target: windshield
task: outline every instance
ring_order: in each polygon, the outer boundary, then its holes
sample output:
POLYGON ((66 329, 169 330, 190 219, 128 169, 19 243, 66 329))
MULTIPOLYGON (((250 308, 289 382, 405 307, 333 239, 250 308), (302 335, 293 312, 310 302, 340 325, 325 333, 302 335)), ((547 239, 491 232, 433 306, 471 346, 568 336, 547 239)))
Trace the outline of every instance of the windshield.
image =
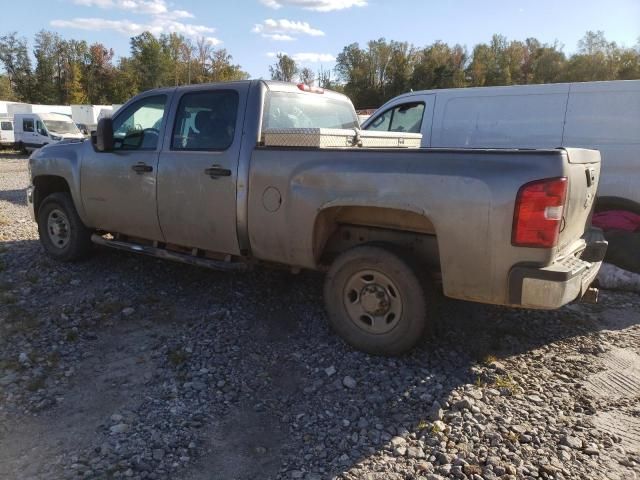
POLYGON ((294 93, 286 92, 274 92, 269 95, 265 109, 263 129, 282 128, 331 128, 346 129, 359 128, 358 120, 352 105, 347 101, 343 101, 333 98, 327 97, 322 94, 294 93))
POLYGON ((58 120, 44 120, 44 123, 48 131, 52 133, 65 134, 76 134, 80 133, 80 132, 74 123, 70 121, 58 120))

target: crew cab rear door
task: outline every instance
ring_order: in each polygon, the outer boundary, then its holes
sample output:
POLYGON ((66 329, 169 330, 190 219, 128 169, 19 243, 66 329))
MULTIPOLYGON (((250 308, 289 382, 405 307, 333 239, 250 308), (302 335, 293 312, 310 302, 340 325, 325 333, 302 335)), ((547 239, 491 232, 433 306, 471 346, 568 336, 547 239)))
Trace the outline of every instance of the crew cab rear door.
POLYGON ((206 85, 177 91, 166 132, 164 146, 160 156, 158 175, 158 216, 166 243, 235 255, 240 254, 237 235, 236 214, 236 181, 242 133, 242 124, 249 84, 206 85))

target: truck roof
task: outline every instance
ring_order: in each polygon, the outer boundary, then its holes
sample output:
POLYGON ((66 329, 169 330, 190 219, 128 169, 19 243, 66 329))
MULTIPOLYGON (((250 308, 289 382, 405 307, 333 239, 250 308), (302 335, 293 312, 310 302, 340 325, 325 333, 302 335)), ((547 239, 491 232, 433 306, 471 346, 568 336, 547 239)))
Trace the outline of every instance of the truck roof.
MULTIPOLYGON (((263 83, 268 90, 274 92, 305 93, 299 87, 297 83, 287 82, 272 80, 239 80, 241 81, 218 82, 195 84, 173 87, 161 87, 149 91, 158 92, 166 92, 190 90, 200 90, 203 86, 210 85, 217 85, 226 84, 230 86, 237 85, 263 83)), ((345 95, 331 90, 322 89, 323 93, 326 97, 349 101, 351 100, 345 95)), ((318 93, 308 93, 314 95, 318 93)))

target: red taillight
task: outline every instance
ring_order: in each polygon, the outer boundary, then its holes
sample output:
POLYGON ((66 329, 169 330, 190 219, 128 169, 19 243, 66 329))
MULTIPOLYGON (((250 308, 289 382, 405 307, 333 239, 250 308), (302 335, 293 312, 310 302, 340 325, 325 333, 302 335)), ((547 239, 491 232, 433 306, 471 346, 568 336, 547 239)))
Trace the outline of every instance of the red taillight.
POLYGON ((517 195, 512 234, 512 242, 513 246, 526 247, 549 248, 556 246, 558 239, 565 203, 568 183, 566 178, 562 177, 531 182, 521 187, 517 195))
POLYGON ((300 83, 297 85, 299 89, 306 92, 322 94, 324 93, 324 89, 319 87, 310 86, 306 84, 302 83, 300 83))

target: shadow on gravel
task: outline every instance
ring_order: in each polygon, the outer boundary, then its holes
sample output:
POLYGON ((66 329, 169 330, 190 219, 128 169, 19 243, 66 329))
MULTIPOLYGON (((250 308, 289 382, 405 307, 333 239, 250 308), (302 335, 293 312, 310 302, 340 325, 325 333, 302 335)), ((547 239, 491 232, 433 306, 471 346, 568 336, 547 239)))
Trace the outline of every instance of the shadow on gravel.
MULTIPOLYGON (((63 295, 67 290, 81 296, 93 295, 92 305, 99 312, 113 304, 114 318, 126 304, 136 307, 136 313, 127 322, 149 322, 164 317, 162 329, 168 352, 191 351, 175 370, 180 381, 171 397, 154 398, 153 402, 169 405, 176 398, 188 405, 207 402, 195 434, 199 439, 195 465, 169 478, 201 479, 322 478, 347 472, 384 450, 392 455, 391 438, 410 432, 427 444, 439 442, 432 421, 441 417, 437 404, 450 406, 452 390, 477 382, 474 365, 527 352, 541 346, 600 330, 603 326, 589 312, 597 312, 597 307, 570 307, 542 314, 443 299, 437 303, 437 337, 424 340, 414 352, 398 359, 367 356, 348 347, 327 328, 322 305, 322 276, 308 272, 295 277, 282 272, 261 270, 242 275, 220 273, 124 253, 98 250, 91 260, 73 265, 57 264, 44 257, 36 241, 3 243, 2 259, 7 271, 54 272, 61 295, 38 298, 38 285, 31 288, 38 301, 51 307, 74 300, 63 295), (186 389, 196 371, 214 364, 213 380, 199 397, 186 389)), ((72 384, 66 396, 86 400, 90 382, 72 384)), ((92 441, 83 435, 83 447, 98 447, 105 440, 97 430, 92 441)), ((404 478, 388 472, 388 464, 380 464, 380 479, 404 478)), ((155 391, 141 385, 137 397, 153 396, 155 391)), ((419 459, 424 453, 409 450, 405 455, 419 459)), ((625 321, 607 327, 625 329, 625 321)), ((3 311, 14 307, 0 305, 0 320, 3 311)), ((161 419, 147 428, 160 428, 161 419)), ((469 447, 460 443, 459 451, 469 447)))
POLYGON ((29 158, 29 154, 24 154, 20 152, 14 151, 10 151, 0 150, 0 161, 5 160, 20 160, 25 159, 25 160, 29 158))
POLYGON ((21 206, 27 206, 26 193, 26 189, 21 189, 19 190, 0 190, 0 201, 4 200, 5 201, 21 206))

